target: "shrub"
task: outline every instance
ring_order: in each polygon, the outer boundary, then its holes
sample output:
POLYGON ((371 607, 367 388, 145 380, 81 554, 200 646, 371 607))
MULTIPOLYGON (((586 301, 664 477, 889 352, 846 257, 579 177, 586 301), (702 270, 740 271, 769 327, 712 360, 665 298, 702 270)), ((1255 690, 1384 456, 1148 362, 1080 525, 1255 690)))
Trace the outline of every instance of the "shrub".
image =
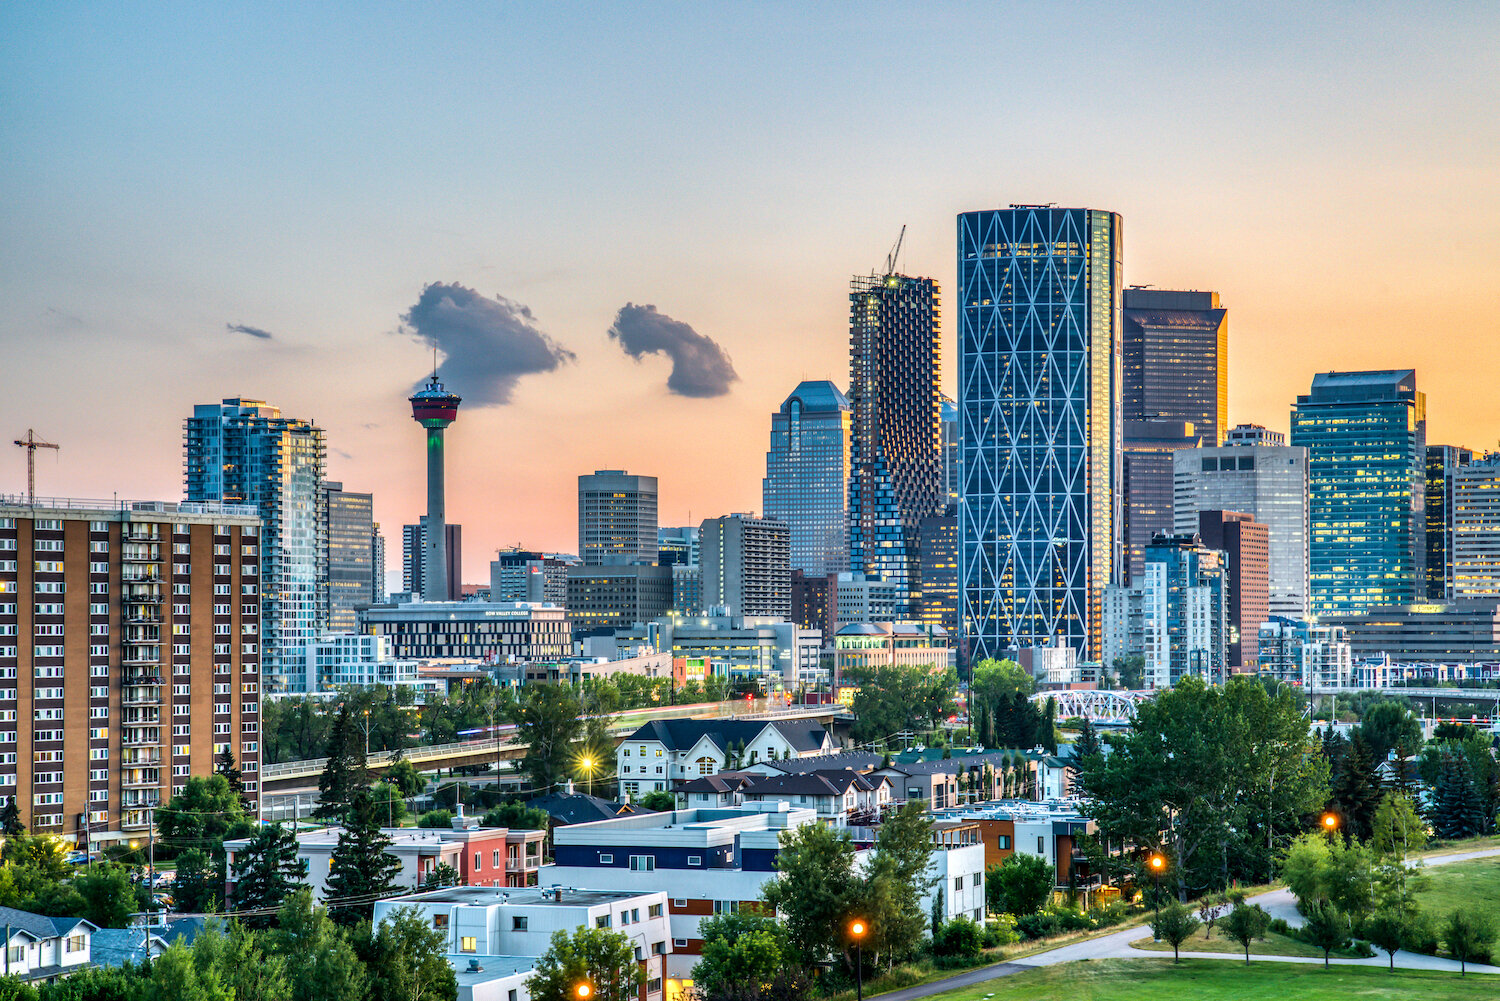
POLYGON ((1434 956, 1439 948, 1439 935, 1431 916, 1425 913, 1417 913, 1409 919, 1404 942, 1402 947, 1410 951, 1434 956))
POLYGON ((989 919, 984 927, 983 934, 983 943, 985 948, 993 948, 1018 942, 1020 936, 1017 931, 1017 921, 1013 915, 1003 914, 989 919))
POLYGON ((981 953, 983 945, 983 933, 979 925, 967 917, 960 917, 949 921, 942 925, 934 938, 933 945, 934 952, 937 956, 949 959, 968 960, 977 959, 981 953))
POLYGON ((1376 953, 1370 942, 1360 939, 1355 939, 1350 950, 1359 958, 1374 958, 1376 953))
POLYGON ((421 828, 447 828, 451 827, 453 816, 451 812, 446 810, 434 810, 421 815, 417 822, 417 826, 421 828))
POLYGON ((1290 937, 1295 937, 1293 931, 1287 921, 1283 918, 1275 917, 1271 921, 1268 927, 1269 932, 1280 935, 1290 937))
POLYGON ((1039 912, 1022 916, 1016 919, 1016 927, 1022 938, 1028 940, 1042 938, 1057 934, 1062 930, 1057 914, 1045 912, 1039 912))

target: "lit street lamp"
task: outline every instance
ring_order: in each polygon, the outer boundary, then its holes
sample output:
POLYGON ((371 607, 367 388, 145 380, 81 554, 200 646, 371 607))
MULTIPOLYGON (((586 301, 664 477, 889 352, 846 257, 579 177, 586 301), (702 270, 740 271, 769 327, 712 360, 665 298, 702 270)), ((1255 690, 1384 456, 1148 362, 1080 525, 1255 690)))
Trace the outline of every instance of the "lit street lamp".
POLYGON ((860 919, 856 919, 849 924, 849 933, 854 942, 856 959, 857 1001, 862 1001, 862 941, 868 929, 866 923, 860 919))
POLYGON ((1159 882, 1161 873, 1165 870, 1167 862, 1164 856, 1158 852, 1154 852, 1148 859, 1148 864, 1152 872, 1154 887, 1153 893, 1156 919, 1153 926, 1153 939, 1159 941, 1159 937, 1156 932, 1156 928, 1159 924, 1160 908, 1160 897, 1159 882))
POLYGON ((579 1001, 586 1001, 593 997, 594 991, 593 985, 587 981, 581 981, 574 986, 573 993, 575 997, 579 1001))
POLYGON ((1321 823, 1324 830, 1331 838, 1337 833, 1339 826, 1339 817, 1334 812, 1330 811, 1324 814, 1321 819, 1321 823))
POLYGON ((579 767, 585 772, 587 785, 586 786, 589 795, 592 795, 592 776, 593 772, 598 765, 597 760, 592 756, 583 756, 579 762, 579 767))

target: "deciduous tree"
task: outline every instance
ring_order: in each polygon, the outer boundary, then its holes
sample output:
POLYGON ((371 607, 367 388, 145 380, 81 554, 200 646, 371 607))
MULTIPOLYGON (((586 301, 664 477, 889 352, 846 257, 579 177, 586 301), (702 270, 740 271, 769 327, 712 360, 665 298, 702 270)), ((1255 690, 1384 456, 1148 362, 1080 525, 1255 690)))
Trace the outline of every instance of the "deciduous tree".
POLYGON ((1270 915, 1261 907, 1240 902, 1222 919, 1222 929, 1226 936, 1240 944, 1244 950, 1247 964, 1249 963, 1250 946, 1253 941, 1265 938, 1271 921, 1270 915))
POLYGON ((645 976, 635 958, 632 943, 626 935, 608 929, 579 927, 571 935, 563 931, 554 932, 548 949, 537 961, 533 975, 526 983, 533 1001, 576 1001, 575 987, 582 981, 592 985, 592 997, 598 1001, 636 1001, 645 976))
POLYGON ((1174 962, 1180 962, 1180 945, 1189 939, 1201 924, 1187 906, 1178 902, 1173 902, 1161 910, 1153 920, 1151 926, 1155 938, 1166 941, 1171 944, 1174 950, 1174 962))

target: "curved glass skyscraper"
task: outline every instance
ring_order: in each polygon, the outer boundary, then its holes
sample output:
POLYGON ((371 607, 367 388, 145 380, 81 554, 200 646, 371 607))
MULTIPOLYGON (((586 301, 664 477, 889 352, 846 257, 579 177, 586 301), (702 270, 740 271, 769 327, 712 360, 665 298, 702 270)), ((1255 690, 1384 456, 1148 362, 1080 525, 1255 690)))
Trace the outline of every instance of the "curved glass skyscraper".
POLYGON ((1085 659, 1100 656, 1103 589, 1112 582, 1117 556, 1121 350, 1121 220, 1118 214, 1096 210, 1014 205, 1007 209, 962 213, 958 218, 961 461, 960 566, 964 629, 971 661, 1053 641, 1079 650, 1085 659))
POLYGON ((801 382, 772 416, 771 437, 763 483, 763 516, 787 523, 790 531, 790 567, 815 578, 848 569, 846 517, 852 408, 847 397, 829 380, 801 382))

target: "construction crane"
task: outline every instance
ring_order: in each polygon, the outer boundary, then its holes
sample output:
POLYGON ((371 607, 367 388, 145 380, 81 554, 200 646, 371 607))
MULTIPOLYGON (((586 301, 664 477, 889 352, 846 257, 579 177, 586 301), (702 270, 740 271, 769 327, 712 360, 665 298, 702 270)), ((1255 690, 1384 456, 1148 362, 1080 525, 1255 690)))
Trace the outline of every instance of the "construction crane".
POLYGON ((887 257, 887 261, 886 278, 895 273, 896 265, 904 238, 906 226, 904 223, 897 240, 887 257))
POLYGON ((61 450, 59 445, 46 442, 35 438, 33 429, 28 429, 26 439, 22 440, 13 440, 15 445, 27 450, 28 484, 28 507, 35 507, 35 454, 37 449, 44 449, 61 450))

